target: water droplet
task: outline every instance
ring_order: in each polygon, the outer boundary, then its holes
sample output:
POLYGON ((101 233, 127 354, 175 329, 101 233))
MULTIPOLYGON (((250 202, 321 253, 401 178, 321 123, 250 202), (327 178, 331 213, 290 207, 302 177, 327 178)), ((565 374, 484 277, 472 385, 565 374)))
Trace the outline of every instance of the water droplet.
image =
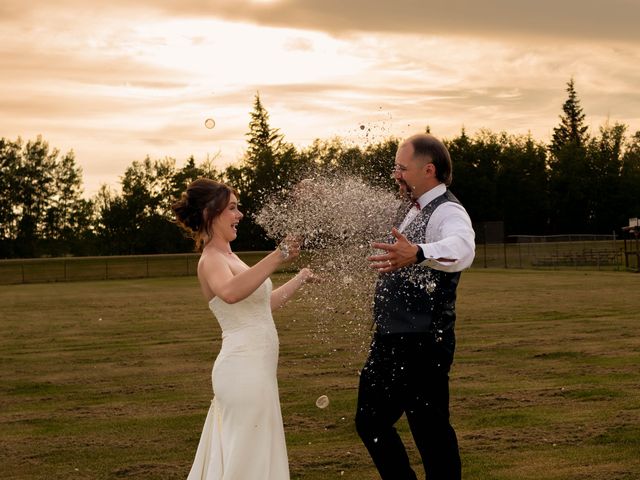
POLYGON ((326 408, 329 404, 330 403, 329 398, 325 395, 321 395, 316 401, 315 403, 318 408, 322 409, 326 408))

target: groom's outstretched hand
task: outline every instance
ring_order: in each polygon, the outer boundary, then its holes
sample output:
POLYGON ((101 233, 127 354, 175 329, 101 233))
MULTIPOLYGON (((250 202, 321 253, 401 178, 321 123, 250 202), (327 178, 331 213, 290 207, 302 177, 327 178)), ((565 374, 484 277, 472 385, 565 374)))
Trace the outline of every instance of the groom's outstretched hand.
POLYGON ((387 273, 412 264, 416 263, 417 258, 416 256, 419 246, 408 241, 406 237, 395 228, 393 228, 391 233, 396 239, 395 243, 388 244, 386 243, 372 243, 372 248, 383 250, 385 253, 370 256, 366 259, 370 262, 370 267, 381 273, 387 273))

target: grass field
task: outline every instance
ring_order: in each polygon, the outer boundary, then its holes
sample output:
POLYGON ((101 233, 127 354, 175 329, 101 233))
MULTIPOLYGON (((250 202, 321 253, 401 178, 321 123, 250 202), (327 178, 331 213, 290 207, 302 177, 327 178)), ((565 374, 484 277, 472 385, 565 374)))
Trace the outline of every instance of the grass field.
MULTIPOLYGON (((211 397, 210 369, 220 344, 219 329, 199 293, 194 277, 181 277, 1 286, 0 298, 0 479, 185 479, 191 463, 211 397)), ((617 272, 474 270, 464 273, 459 290, 458 349, 451 375, 452 420, 459 434, 465 480, 562 480, 639 479, 640 471, 640 275, 617 272)), ((366 354, 358 341, 338 327, 319 333, 319 313, 300 300, 276 313, 281 345, 279 379, 292 478, 309 480, 338 478, 364 480, 377 478, 368 456, 355 434, 353 423, 359 369, 366 354), (328 395, 332 403, 323 411, 314 406, 320 394, 328 395)), ((408 439, 406 422, 400 421, 401 434, 408 439)), ((420 463, 413 446, 409 451, 416 466, 420 463)), ((274 283, 284 282, 287 274, 277 274, 274 283)))

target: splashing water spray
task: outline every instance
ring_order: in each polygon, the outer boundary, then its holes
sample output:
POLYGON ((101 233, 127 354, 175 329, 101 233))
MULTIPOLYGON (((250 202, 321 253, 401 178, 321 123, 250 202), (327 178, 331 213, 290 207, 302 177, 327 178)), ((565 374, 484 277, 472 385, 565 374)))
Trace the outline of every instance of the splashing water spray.
POLYGON ((375 253, 371 246, 373 241, 386 241, 389 232, 400 201, 396 193, 370 185, 358 177, 342 175, 336 175, 329 177, 316 177, 304 179, 286 192, 270 199, 256 216, 256 222, 263 227, 269 237, 278 242, 287 234, 293 234, 303 239, 303 253, 299 262, 310 267, 321 281, 308 285, 297 300, 310 306, 318 318, 315 338, 332 346, 348 343, 344 347, 359 353, 368 348, 371 333, 373 293, 377 274, 369 265, 367 257, 375 253))

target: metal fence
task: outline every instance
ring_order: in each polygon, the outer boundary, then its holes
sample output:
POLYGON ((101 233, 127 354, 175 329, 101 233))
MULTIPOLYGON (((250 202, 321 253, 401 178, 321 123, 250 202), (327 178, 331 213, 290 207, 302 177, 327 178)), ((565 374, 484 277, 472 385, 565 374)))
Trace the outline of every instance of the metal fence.
POLYGON ((476 246, 476 256, 473 266, 485 268, 528 268, 565 269, 569 268, 591 270, 625 270, 624 253, 624 243, 620 240, 616 240, 611 237, 606 240, 572 241, 545 241, 539 240, 532 242, 482 244, 476 246))
MULTIPOLYGON (((0 284, 61 282, 196 275, 199 253, 186 254, 123 256, 93 257, 76 257, 0 260, 0 284)), ((625 270, 624 253, 622 240, 602 240, 561 242, 546 241, 480 244, 476 246, 476 255, 472 268, 566 269, 605 270, 625 270)), ((240 256, 247 264, 253 265, 268 252, 241 252, 240 256)))
MULTIPOLYGON (((62 282, 138 278, 172 276, 196 275, 199 253, 186 254, 146 255, 89 257, 72 257, 0 260, 0 284, 62 282)), ((248 252, 240 254, 243 260, 250 265, 254 263, 264 256, 265 252, 248 252)))

